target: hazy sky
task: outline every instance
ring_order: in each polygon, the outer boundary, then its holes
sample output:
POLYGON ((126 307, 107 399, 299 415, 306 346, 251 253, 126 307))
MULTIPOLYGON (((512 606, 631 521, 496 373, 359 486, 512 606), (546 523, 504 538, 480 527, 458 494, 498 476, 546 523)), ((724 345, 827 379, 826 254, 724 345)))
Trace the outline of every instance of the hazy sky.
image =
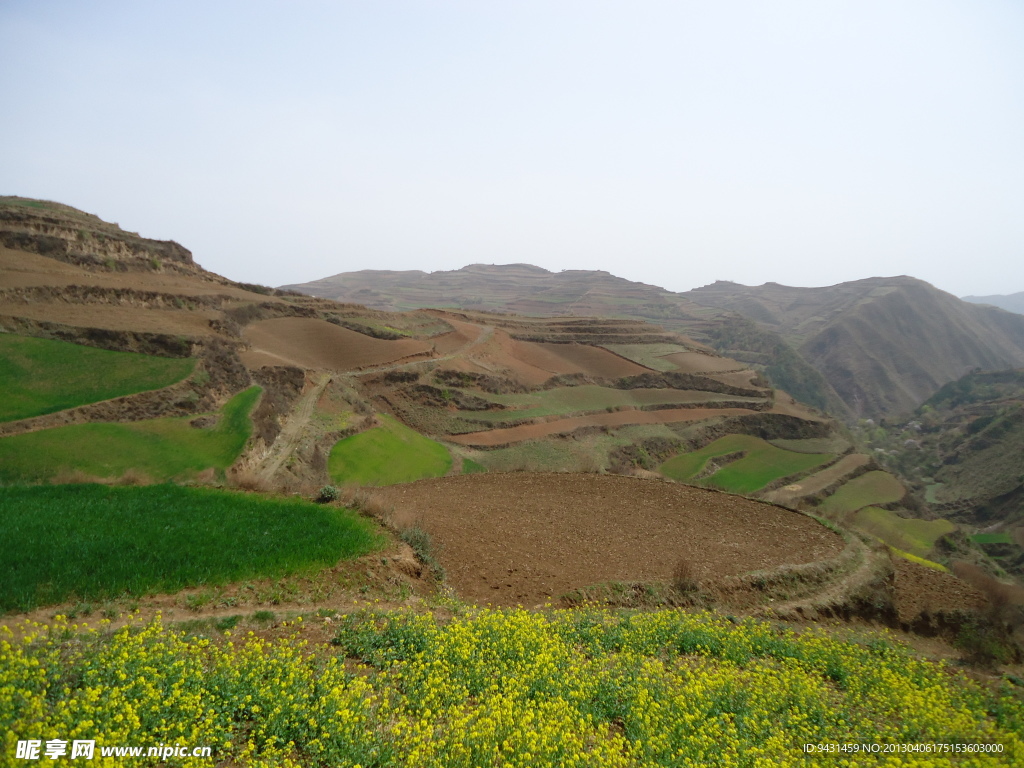
POLYGON ((280 285, 362 268, 450 270, 472 263, 529 262, 550 269, 597 269, 682 291, 723 278, 747 284, 823 285, 877 275, 912 274, 958 295, 1024 291, 1024 4, 1017 0, 625 1, 244 2, 0 0, 0 193, 57 199, 150 237, 178 240, 206 267, 234 279, 280 285))

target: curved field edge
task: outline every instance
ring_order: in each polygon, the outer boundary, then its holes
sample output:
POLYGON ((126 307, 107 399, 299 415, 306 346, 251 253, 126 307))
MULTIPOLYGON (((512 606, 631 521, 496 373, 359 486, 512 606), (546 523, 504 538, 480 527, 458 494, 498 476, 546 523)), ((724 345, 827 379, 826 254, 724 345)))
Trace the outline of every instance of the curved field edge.
POLYGON ((895 476, 880 470, 873 470, 848 481, 822 502, 821 509, 831 514, 854 512, 868 506, 892 503, 901 500, 907 491, 895 476))
POLYGON ((404 425, 392 416, 380 414, 382 425, 340 440, 333 446, 328 459, 328 471, 332 480, 341 484, 381 486, 446 475, 452 466, 452 458, 447 448, 404 425))
POLYGON ((673 457, 659 466, 659 472, 669 478, 684 482, 693 480, 701 474, 712 459, 733 454, 742 454, 700 482, 734 493, 749 493, 759 490, 775 480, 808 471, 835 459, 835 454, 800 453, 779 448, 758 437, 742 434, 731 434, 718 439, 701 449, 673 457))
POLYGON ((184 379, 194 371, 196 360, 189 358, 166 358, 128 352, 104 350, 64 341, 0 334, 0 392, 5 393, 0 400, 0 422, 12 421, 55 412, 113 398, 166 387, 184 379))
POLYGON ((926 557, 933 549, 938 539, 957 530, 956 524, 946 519, 926 520, 915 518, 905 518, 890 510, 869 506, 858 511, 853 518, 854 524, 859 528, 877 537, 892 547, 908 552, 918 557, 926 557))
POLYGON ((128 423, 90 423, 64 426, 0 438, 0 483, 19 483, 45 481, 58 476, 63 471, 76 471, 95 477, 117 477, 130 470, 138 471, 155 480, 164 480, 210 468, 222 470, 231 465, 241 452, 253 431, 249 415, 263 390, 258 386, 253 386, 237 394, 222 407, 215 426, 200 429, 191 425, 195 417, 161 418, 128 423))
POLYGON ((371 522, 348 510, 300 501, 270 498, 225 491, 167 485, 120 487, 83 484, 59 486, 9 487, 0 489, 0 516, 4 521, 4 535, 0 540, 0 562, 4 562, 5 576, 0 585, 0 611, 23 611, 72 599, 92 600, 154 592, 171 592, 192 586, 294 574, 331 566, 339 560, 363 555, 378 546, 379 538, 371 522))
MULTIPOLYGON (((18 694, 0 700, 0 715, 11 740, 49 733, 74 733, 102 744, 177 742, 212 746, 216 764, 457 767, 511 765, 615 768, 693 765, 879 765, 878 754, 847 754, 840 758, 804 753, 804 744, 875 742, 884 744, 959 743, 999 745, 996 754, 943 752, 909 756, 926 765, 1020 765, 1024 758, 1024 705, 1009 683, 989 690, 950 667, 921 660, 883 634, 874 634, 859 643, 840 640, 817 628, 797 632, 750 619, 735 623, 710 614, 667 611, 630 614, 594 609, 540 612, 479 610, 440 622, 430 615, 366 610, 338 617, 331 646, 306 646, 307 621, 296 623, 293 636, 268 641, 252 635, 223 644, 170 631, 157 620, 117 631, 76 633, 65 624, 21 632, 0 647, 5 684, 18 694), (350 664, 364 662, 353 675, 350 664)), ((909 764, 901 754, 891 764, 909 764)))

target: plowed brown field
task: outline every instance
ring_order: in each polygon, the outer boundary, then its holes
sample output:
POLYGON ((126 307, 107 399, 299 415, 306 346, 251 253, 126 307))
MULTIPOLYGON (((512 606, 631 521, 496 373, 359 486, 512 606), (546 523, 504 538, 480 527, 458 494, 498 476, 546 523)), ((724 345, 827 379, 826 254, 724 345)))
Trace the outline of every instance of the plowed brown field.
POLYGON ((452 476, 378 490, 384 501, 395 506, 397 520, 418 524, 431 535, 437 554, 459 596, 478 603, 534 605, 581 587, 608 581, 667 581, 680 558, 691 562, 705 583, 732 575, 784 565, 813 562, 838 555, 844 546, 841 538, 808 517, 778 507, 722 493, 672 483, 619 476, 537 473, 452 476))
POLYGON ((446 321, 456 330, 430 339, 438 354, 445 355, 453 353, 483 335, 484 329, 480 326, 456 320, 450 317, 444 317, 446 321))
POLYGON ((344 371, 384 364, 415 355, 428 355, 433 347, 429 341, 406 339, 395 341, 376 339, 318 319, 304 318, 276 318, 255 323, 245 328, 245 336, 253 348, 241 355, 243 362, 250 367, 289 364, 311 369, 344 371))
POLYGON ((650 411, 628 410, 563 418, 541 423, 449 436, 447 440, 464 445, 483 446, 498 446, 559 434, 567 434, 583 427, 594 426, 619 426, 639 424, 656 424, 703 420, 718 416, 728 416, 755 413, 751 410, 743 408, 688 408, 650 411))
POLYGON ((537 342, 521 342, 521 344, 550 353, 567 365, 576 368, 566 373, 581 373, 604 378, 617 378, 642 374, 651 370, 615 354, 605 349, 585 344, 561 344, 537 342))
POLYGON ((26 318, 39 321, 55 322, 78 327, 196 336, 216 336, 208 323, 219 314, 214 311, 202 311, 169 310, 98 304, 75 304, 55 302, 0 302, 0 315, 26 318))

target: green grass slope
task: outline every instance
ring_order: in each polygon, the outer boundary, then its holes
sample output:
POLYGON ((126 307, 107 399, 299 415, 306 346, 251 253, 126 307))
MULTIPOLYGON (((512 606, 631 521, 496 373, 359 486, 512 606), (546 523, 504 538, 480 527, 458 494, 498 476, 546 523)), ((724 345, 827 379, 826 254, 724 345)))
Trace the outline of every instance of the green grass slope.
POLYGON ((822 507, 826 512, 835 513, 853 512, 871 505, 891 503, 899 500, 906 494, 903 485, 892 475, 883 471, 871 471, 852 480, 840 487, 835 493, 824 500, 822 507))
POLYGON ((11 421, 54 412, 90 403, 168 386, 188 376, 194 368, 195 360, 157 357, 133 353, 103 350, 61 341, 0 334, 0 421, 11 421))
POLYGON ((710 459, 739 452, 745 453, 742 457, 729 463, 702 482, 735 493, 751 493, 778 479, 812 469, 835 458, 834 454, 821 454, 799 453, 778 448, 759 438, 749 435, 735 434, 723 437, 697 451, 673 457, 659 467, 659 471, 667 477, 680 481, 690 481, 703 470, 710 459))
POLYGON ((857 526, 877 536, 888 544, 917 556, 924 557, 930 553, 939 537, 956 530, 957 526, 950 521, 944 519, 928 520, 901 517, 894 512, 876 507, 869 506, 862 509, 857 513, 854 519, 857 526))
POLYGON ((377 546, 379 539, 371 523, 350 511, 301 501, 268 498, 223 491, 165 485, 142 487, 113 487, 86 484, 65 486, 12 487, 0 489, 0 516, 4 521, 4 534, 0 539, 0 562, 4 563, 5 578, 0 583, 0 611, 24 611, 73 598, 87 600, 158 591, 175 591, 185 587, 304 572, 367 553, 377 546))
POLYGON ((73 425, 0 438, 0 483, 36 482, 51 479, 63 470, 76 470, 98 477, 117 477, 129 469, 138 470, 157 480, 169 479, 190 471, 199 471, 209 468, 223 469, 229 466, 241 452, 252 431, 249 414, 258 399, 261 389, 256 385, 238 394, 222 407, 218 423, 212 428, 198 429, 190 425, 190 417, 156 419, 131 423, 94 423, 73 425))
POLYGON ((340 440, 331 450, 327 468, 332 479, 337 483, 381 486, 446 475, 452 465, 451 455, 444 446, 421 435, 388 415, 380 415, 383 425, 340 440))

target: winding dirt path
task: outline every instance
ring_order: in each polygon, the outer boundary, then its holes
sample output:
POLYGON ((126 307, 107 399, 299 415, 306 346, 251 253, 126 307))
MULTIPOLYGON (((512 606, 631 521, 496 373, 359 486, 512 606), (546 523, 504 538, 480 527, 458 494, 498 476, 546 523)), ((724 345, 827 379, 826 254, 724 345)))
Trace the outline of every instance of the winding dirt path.
POLYGON ((477 337, 451 353, 438 357, 422 358, 402 363, 395 363, 359 369, 348 373, 355 375, 360 375, 392 371, 426 362, 442 362, 463 356, 471 349, 487 342, 493 336, 495 328, 488 326, 474 326, 480 328, 480 332, 477 337))
POLYGON ((257 474, 269 480, 279 471, 285 462, 296 450, 303 431, 308 424, 319 399, 331 380, 331 374, 324 373, 308 392, 301 397, 293 412, 267 455, 256 468, 257 474))

